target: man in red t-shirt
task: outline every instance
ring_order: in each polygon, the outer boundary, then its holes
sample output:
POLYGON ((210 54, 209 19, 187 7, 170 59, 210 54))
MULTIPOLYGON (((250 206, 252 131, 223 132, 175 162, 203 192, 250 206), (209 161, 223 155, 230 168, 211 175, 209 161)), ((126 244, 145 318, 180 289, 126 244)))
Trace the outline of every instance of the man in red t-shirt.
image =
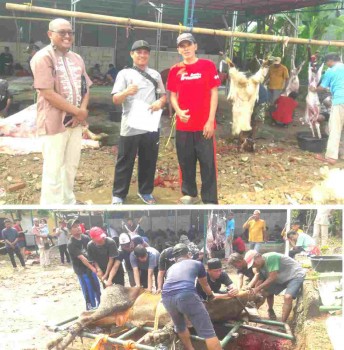
POLYGON ((173 66, 170 70, 167 82, 167 88, 171 93, 171 103, 176 112, 177 117, 176 128, 176 144, 178 160, 182 178, 182 189, 183 197, 179 200, 184 204, 194 204, 199 201, 196 182, 196 164, 199 160, 202 181, 201 196, 203 203, 218 204, 217 187, 214 131, 216 126, 215 115, 218 102, 218 87, 221 83, 214 63, 208 60, 196 58, 197 42, 191 33, 183 33, 177 37, 177 45, 178 53, 183 56, 183 61, 173 66))

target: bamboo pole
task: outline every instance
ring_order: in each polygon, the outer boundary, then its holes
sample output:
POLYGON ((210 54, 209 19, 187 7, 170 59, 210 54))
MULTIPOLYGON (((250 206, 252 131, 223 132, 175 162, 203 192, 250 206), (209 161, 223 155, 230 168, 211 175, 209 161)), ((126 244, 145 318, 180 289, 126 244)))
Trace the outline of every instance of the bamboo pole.
POLYGON ((327 46, 344 47, 344 42, 336 41, 330 41, 307 39, 282 36, 278 36, 263 34, 243 33, 245 32, 228 31, 196 27, 190 28, 185 26, 139 20, 128 18, 116 17, 112 16, 62 10, 26 5, 22 5, 10 3, 6 3, 6 9, 19 11, 40 13, 43 14, 47 14, 62 17, 71 17, 87 19, 120 24, 127 26, 134 26, 148 28, 153 28, 172 31, 181 32, 188 31, 193 33, 217 36, 233 37, 253 39, 285 43, 305 44, 323 46, 327 46))

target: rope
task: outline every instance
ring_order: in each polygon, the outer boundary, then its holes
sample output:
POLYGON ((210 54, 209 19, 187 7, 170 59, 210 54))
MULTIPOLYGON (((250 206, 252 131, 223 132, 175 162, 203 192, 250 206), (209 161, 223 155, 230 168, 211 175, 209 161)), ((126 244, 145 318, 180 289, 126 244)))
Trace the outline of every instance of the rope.
POLYGON ((135 342, 131 340, 129 340, 123 343, 123 345, 124 349, 127 350, 137 350, 135 342))
POLYGON ((161 315, 164 311, 165 310, 163 305, 160 299, 156 308, 154 323, 154 331, 157 331, 159 327, 159 319, 161 315))
POLYGON ((282 43, 282 57, 284 57, 284 53, 286 48, 287 48, 289 41, 290 38, 287 36, 283 36, 282 43))
POLYGON ((171 129, 170 134, 167 141, 165 145, 165 149, 167 147, 170 141, 175 130, 176 120, 176 113, 175 113, 172 118, 171 123, 171 129))
POLYGON ((90 349, 91 350, 100 350, 104 344, 106 344, 108 339, 108 335, 100 334, 95 338, 95 342, 92 345, 90 349))

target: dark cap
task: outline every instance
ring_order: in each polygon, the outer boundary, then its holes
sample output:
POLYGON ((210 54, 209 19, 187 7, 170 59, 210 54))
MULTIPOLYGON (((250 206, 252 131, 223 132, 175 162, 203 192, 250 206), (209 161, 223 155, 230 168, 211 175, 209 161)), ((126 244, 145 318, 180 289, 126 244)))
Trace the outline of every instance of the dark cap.
POLYGON ((222 268, 222 264, 220 259, 216 258, 211 258, 213 259, 209 259, 207 263, 208 269, 212 270, 215 269, 220 269, 222 268))
POLYGON ((186 41, 193 43, 196 43, 196 41, 194 37, 191 33, 184 33, 180 34, 177 38, 177 46, 179 46, 181 42, 186 41))
POLYGON ((189 251, 188 246, 182 243, 179 243, 175 245, 173 249, 172 254, 173 257, 177 257, 185 255, 189 253, 189 251))
POLYGON ((68 219, 67 228, 70 229, 71 229, 73 225, 77 223, 80 224, 80 220, 78 219, 70 219, 69 221, 68 219))
POLYGON ((145 49, 149 51, 151 50, 151 48, 148 42, 143 40, 137 40, 139 41, 135 41, 132 46, 131 51, 134 51, 140 49, 145 49))
POLYGON ((294 220, 291 224, 291 226, 296 225, 301 225, 301 222, 298 220, 294 220))
POLYGON ((144 243, 144 242, 143 238, 139 236, 135 236, 132 240, 132 241, 134 245, 135 248, 138 245, 143 245, 144 243))

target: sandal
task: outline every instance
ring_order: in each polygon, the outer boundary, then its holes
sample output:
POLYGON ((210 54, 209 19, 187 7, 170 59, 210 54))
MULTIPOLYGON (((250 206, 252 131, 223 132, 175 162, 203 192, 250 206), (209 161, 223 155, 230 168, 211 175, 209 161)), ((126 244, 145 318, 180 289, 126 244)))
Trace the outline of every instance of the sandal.
POLYGON ((268 309, 268 315, 270 320, 277 320, 277 317, 273 309, 268 309))
POLYGON ((138 193, 138 197, 145 203, 151 205, 157 204, 156 203, 156 201, 152 194, 142 194, 138 193))
POLYGON ((123 203, 123 199, 119 197, 115 196, 113 196, 112 199, 112 204, 115 205, 122 205, 123 203))
POLYGON ((328 158, 320 154, 316 154, 315 158, 318 160, 331 165, 335 165, 336 164, 336 160, 331 158, 328 158))

